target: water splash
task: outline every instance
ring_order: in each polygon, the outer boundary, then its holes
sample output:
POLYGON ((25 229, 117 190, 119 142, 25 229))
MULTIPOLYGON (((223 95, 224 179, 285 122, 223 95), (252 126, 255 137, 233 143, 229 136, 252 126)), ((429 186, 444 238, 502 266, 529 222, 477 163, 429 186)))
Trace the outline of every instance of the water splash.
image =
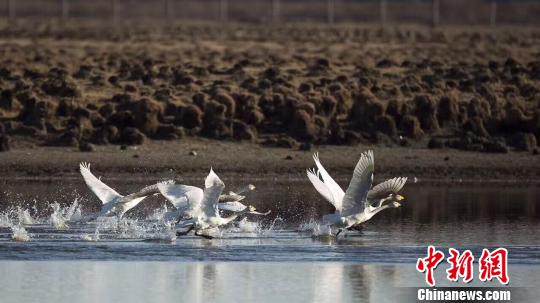
POLYGON ((49 206, 53 209, 53 212, 50 217, 49 219, 49 223, 56 229, 68 229, 68 225, 66 223, 67 220, 64 216, 63 210, 58 202, 53 203, 49 206))
POLYGON ((5 212, 1 213, 0 214, 0 227, 8 228, 12 226, 12 222, 10 216, 9 218, 9 213, 5 212))
POLYGON ((134 220, 126 219, 125 218, 118 221, 117 228, 118 236, 121 238, 143 238, 146 234, 146 229, 144 225, 145 224, 138 224, 138 220, 134 220))
POLYGON ((174 223, 166 222, 158 222, 160 223, 155 223, 147 229, 145 233, 145 237, 152 240, 158 240, 163 241, 172 242, 176 241, 177 236, 176 235, 176 229, 174 223))
POLYGON ((23 226, 19 225, 13 225, 12 227, 11 225, 12 235, 12 239, 15 241, 26 242, 31 240, 30 236, 27 231, 23 226))
MULTIPOLYGON (((174 223, 167 222, 162 219, 158 221, 142 221, 125 218, 119 219, 116 217, 99 217, 96 222, 97 223, 96 230, 105 231, 110 235, 114 236, 115 239, 140 239, 155 240, 174 241, 176 238, 176 232, 174 223)), ((85 240, 90 239, 89 237, 85 237, 85 240)))
POLYGON ((260 224, 257 222, 248 221, 247 218, 243 218, 243 219, 239 221, 237 225, 238 227, 238 231, 242 232, 251 233, 259 233, 261 230, 260 224))
POLYGON ((168 208, 166 204, 163 205, 163 206, 154 210, 151 214, 147 216, 147 220, 152 221, 162 221, 164 218, 166 213, 168 213, 168 208))
POLYGON ((81 235, 81 240, 86 241, 96 242, 100 240, 100 234, 99 229, 97 226, 93 235, 91 234, 85 234, 81 235))
POLYGON ((82 208, 79 204, 77 197, 72 203, 72 204, 67 207, 61 207, 59 203, 55 202, 49 206, 54 210, 49 219, 50 224, 57 229, 65 229, 69 228, 66 222, 79 222, 83 220, 82 208))
POLYGON ((279 221, 282 225, 285 221, 282 218, 278 216, 271 222, 271 224, 266 227, 261 227, 259 234, 262 236, 270 236, 274 235, 281 229, 278 223, 279 221))
POLYGON ((332 234, 332 230, 330 225, 326 224, 322 224, 319 222, 311 218, 308 222, 303 222, 305 223, 300 224, 298 230, 302 232, 310 232, 313 237, 327 236, 331 236, 332 234))
POLYGON ((115 230, 117 229, 118 221, 119 221, 117 217, 97 217, 95 221, 100 230, 115 230))
POLYGON ((21 207, 17 207, 17 216, 19 224, 24 225, 30 225, 34 223, 34 221, 30 214, 28 209, 22 209, 21 207))
MULTIPOLYGON (((13 239, 19 241, 26 241, 30 239, 29 232, 38 234, 43 231, 50 232, 50 226, 58 230, 72 229, 75 234, 64 233, 69 237, 75 237, 83 241, 98 241, 102 239, 140 239, 173 242, 177 239, 175 222, 178 214, 164 204, 144 219, 137 219, 110 217, 92 217, 92 214, 83 216, 81 199, 75 196, 71 204, 63 206, 58 201, 42 203, 34 201, 33 208, 27 208, 23 206, 14 206, 0 213, 0 227, 12 228, 14 234, 13 239), (37 205, 45 205, 38 209, 37 205)), ((242 237, 249 237, 270 236, 276 231, 283 220, 281 218, 277 218, 270 222, 252 222, 245 218, 236 223, 235 227, 228 229, 207 230, 202 233, 211 237, 220 238, 230 236, 235 237, 234 233, 240 233, 242 237)), ((22 200, 18 205, 31 205, 22 200)))
POLYGON ((81 221, 83 217, 82 214, 82 210, 77 198, 73 201, 73 202, 68 208, 67 210, 62 210, 63 213, 65 213, 64 218, 68 221, 74 222, 81 221))
POLYGON ((324 224, 317 224, 313 227, 312 232, 312 236, 315 237, 328 236, 332 236, 332 230, 330 225, 324 224))
POLYGON ((77 222, 83 220, 82 210, 80 206, 76 208, 74 212, 70 218, 70 221, 77 222))
POLYGON ((310 220, 306 222, 301 223, 298 228, 299 231, 313 231, 319 224, 320 223, 312 218, 310 218, 310 220))

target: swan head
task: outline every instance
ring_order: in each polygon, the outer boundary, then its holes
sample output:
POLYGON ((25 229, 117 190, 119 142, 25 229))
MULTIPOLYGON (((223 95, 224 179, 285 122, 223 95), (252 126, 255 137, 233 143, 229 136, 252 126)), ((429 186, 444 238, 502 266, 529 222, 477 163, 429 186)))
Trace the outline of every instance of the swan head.
POLYGON ((404 196, 397 194, 392 193, 387 198, 383 200, 380 206, 381 206, 387 202, 390 202, 387 204, 391 207, 396 207, 394 208, 400 207, 402 202, 405 198, 404 196))
POLYGON ((250 205, 245 209, 249 212, 251 212, 256 211, 256 208, 254 206, 250 205))
POLYGON ((256 189, 255 185, 251 184, 249 184, 248 187, 249 190, 252 191, 256 189))
POLYGON ((405 198, 404 196, 397 194, 391 194, 390 201, 391 199, 391 207, 397 208, 401 206, 401 202, 399 201, 403 201, 405 198))
POLYGON ((405 199, 402 195, 391 193, 385 198, 379 200, 378 203, 372 204, 372 205, 375 209, 380 208, 383 206, 396 208, 401 206, 401 202, 405 199))

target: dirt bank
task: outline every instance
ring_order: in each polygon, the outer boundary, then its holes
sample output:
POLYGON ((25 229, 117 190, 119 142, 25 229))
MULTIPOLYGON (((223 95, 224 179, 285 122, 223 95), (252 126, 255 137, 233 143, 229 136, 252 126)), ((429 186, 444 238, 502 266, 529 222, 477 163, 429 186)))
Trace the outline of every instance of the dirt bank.
POLYGON ((318 150, 322 162, 332 175, 348 178, 361 152, 369 148, 375 149, 376 179, 394 176, 405 176, 422 180, 434 179, 446 181, 472 180, 481 181, 492 180, 516 182, 538 182, 540 178, 540 158, 524 152, 505 154, 486 154, 475 152, 465 152, 448 149, 438 150, 403 148, 391 148, 363 146, 316 146, 310 151, 302 151, 279 148, 267 148, 255 144, 224 142, 201 139, 193 139, 180 142, 152 142, 139 147, 122 150, 116 146, 100 146, 96 152, 86 153, 75 149, 51 147, 17 148, 5 153, 0 153, 0 178, 49 179, 72 177, 78 178, 78 162, 85 161, 92 163, 93 171, 102 176, 138 179, 152 177, 165 178, 193 176, 202 176, 212 167, 221 174, 256 177, 305 177, 305 169, 313 166, 312 153, 318 150))
POLYGON ((6 151, 10 142, 24 141, 39 146, 61 146, 92 150, 95 145, 138 145, 151 140, 176 141, 187 137, 250 142, 266 146, 296 148, 313 144, 347 145, 368 144, 387 147, 405 146, 456 149, 481 152, 504 153, 515 151, 536 151, 540 133, 540 62, 538 58, 540 36, 535 29, 436 28, 408 27, 382 29, 376 26, 356 26, 342 25, 331 27, 304 25, 275 27, 248 25, 182 25, 156 29, 140 27, 101 29, 75 23, 56 24, 19 22, 0 26, 0 50, 2 54, 0 74, 0 146, 6 151))

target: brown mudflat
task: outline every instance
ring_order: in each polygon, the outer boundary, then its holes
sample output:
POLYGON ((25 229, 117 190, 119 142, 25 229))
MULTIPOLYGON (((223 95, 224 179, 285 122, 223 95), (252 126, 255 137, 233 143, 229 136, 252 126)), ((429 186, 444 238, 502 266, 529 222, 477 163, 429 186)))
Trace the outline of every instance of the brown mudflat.
POLYGON ((332 175, 341 178, 349 178, 361 152, 373 147, 375 154, 376 178, 399 176, 415 177, 424 181, 434 179, 453 182, 463 180, 483 181, 536 182, 540 179, 540 163, 538 157, 525 152, 502 154, 487 154, 476 152, 466 152, 448 149, 438 150, 403 148, 391 148, 367 146, 315 146, 312 151, 301 151, 282 148, 270 148, 248 143, 239 143, 200 139, 191 139, 180 142, 151 142, 138 147, 121 150, 116 146, 99 146, 96 152, 89 153, 67 148, 49 147, 17 149, 4 153, 0 153, 0 178, 53 179, 57 178, 74 177, 78 178, 78 164, 83 161, 92 163, 92 169, 98 175, 136 179, 152 177, 164 178, 194 176, 204 176, 211 167, 221 174, 232 176, 255 178, 260 177, 293 177, 304 178, 306 169, 314 166, 311 152, 318 151, 323 164, 332 175))
POLYGON ((213 166, 237 173, 300 174, 312 164, 310 153, 320 149, 323 161, 338 172, 350 173, 359 153, 370 145, 376 150, 377 169, 381 174, 441 178, 534 179, 538 177, 538 142, 540 133, 540 36, 535 28, 463 28, 391 27, 340 25, 331 27, 312 24, 273 26, 228 24, 186 24, 155 27, 136 25, 111 27, 75 21, 61 23, 20 21, 0 25, 0 50, 2 54, 0 74, 0 150, 12 150, 0 154, 1 170, 6 175, 48 176, 75 172, 79 161, 85 160, 121 172, 158 172, 173 168, 188 172, 203 171, 213 166), (188 156, 191 149, 199 150, 198 156, 188 156))

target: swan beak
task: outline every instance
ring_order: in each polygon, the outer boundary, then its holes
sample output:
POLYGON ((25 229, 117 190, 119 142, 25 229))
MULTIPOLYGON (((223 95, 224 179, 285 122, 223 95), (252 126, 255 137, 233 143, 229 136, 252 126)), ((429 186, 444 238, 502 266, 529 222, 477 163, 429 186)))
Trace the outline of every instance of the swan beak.
POLYGON ((397 201, 400 201, 405 199, 406 198, 400 195, 397 195, 396 198, 397 201))

